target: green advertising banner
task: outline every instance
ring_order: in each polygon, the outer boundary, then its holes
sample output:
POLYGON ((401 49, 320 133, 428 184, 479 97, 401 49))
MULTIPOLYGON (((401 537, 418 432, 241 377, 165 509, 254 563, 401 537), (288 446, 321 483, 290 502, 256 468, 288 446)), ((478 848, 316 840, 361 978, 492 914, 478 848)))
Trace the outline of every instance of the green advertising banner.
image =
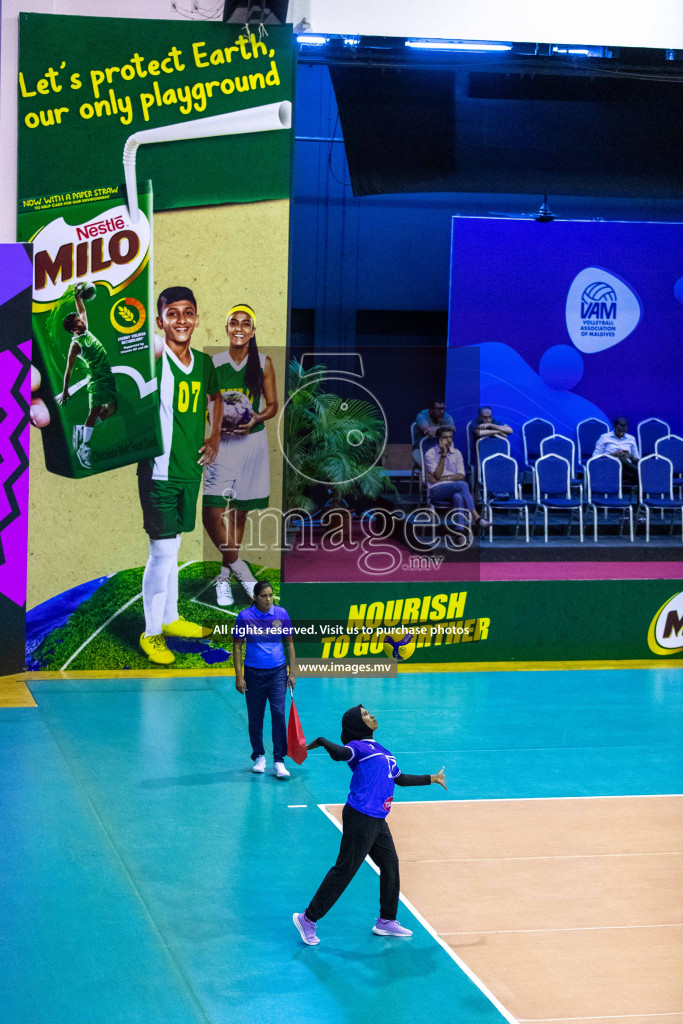
POLYGON ((283 122, 292 93, 292 26, 272 26, 261 38, 255 28, 247 37, 242 27, 220 23, 136 20, 21 14, 18 95, 18 192, 20 208, 22 199, 44 194, 47 179, 56 194, 70 194, 122 183, 124 146, 141 149, 137 157, 137 180, 153 179, 155 210, 289 197, 290 133, 270 129, 289 126, 283 122), (240 118, 244 111, 267 108, 281 119, 269 120, 267 111, 258 119, 240 118), (158 141, 144 132, 169 128, 158 141), (207 120, 233 114, 226 122, 207 125, 207 120))
POLYGON ((295 630, 298 658, 365 658, 383 653, 401 663, 458 663, 590 661, 601 662, 666 658, 679 665, 683 649, 683 593, 679 580, 621 581, 587 581, 434 583, 378 584, 283 584, 281 600, 291 617, 295 630))

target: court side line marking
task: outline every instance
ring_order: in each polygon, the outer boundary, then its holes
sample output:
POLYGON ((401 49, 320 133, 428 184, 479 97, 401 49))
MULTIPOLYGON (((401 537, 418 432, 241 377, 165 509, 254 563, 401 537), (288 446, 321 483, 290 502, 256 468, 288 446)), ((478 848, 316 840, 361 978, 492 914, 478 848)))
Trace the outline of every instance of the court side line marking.
MULTIPOLYGON (((585 795, 569 796, 525 797, 489 797, 459 799, 438 798, 431 800, 408 800, 392 803, 392 809, 402 806, 418 804, 491 804, 495 803, 582 800, 616 800, 651 799, 656 798, 667 799, 683 797, 683 793, 673 793, 665 794, 652 794, 585 795)), ((344 806, 340 804, 330 804, 330 806, 344 806)))
POLYGON ((683 923, 672 923, 670 924, 639 924, 624 926, 579 926, 568 928, 509 929, 492 930, 471 929, 453 932, 442 932, 441 935, 451 935, 455 936, 488 934, 492 935, 505 934, 519 934, 536 933, 613 930, 637 930, 643 928, 683 928, 683 923))
POLYGON ((574 1017, 552 1018, 520 1018, 518 1024, 552 1024, 556 1022, 563 1024, 568 1021, 582 1021, 597 1020, 599 1021, 612 1019, 619 1020, 632 1018, 657 1017, 682 1016, 683 1011, 667 1011, 663 1012, 631 1014, 607 1015, 574 1017))
POLYGON ((289 809, 302 808, 307 808, 308 805, 302 804, 298 804, 300 805, 287 805, 289 809))
MULTIPOLYGON (((455 963, 510 1024, 520 1024, 517 1018, 510 1013, 496 997, 442 938, 404 895, 400 891, 399 899, 432 937, 455 963)), ((317 806, 322 812, 335 826, 342 833, 343 827, 332 814, 328 812, 326 805, 318 804, 317 806)), ((365 860, 379 876, 379 869, 368 855, 365 860)))
POLYGON ((683 851, 651 851, 653 852, 613 853, 591 853, 568 855, 562 855, 522 856, 510 857, 502 855, 498 857, 470 857, 416 860, 412 861, 404 859, 404 863, 423 864, 456 863, 500 862, 566 859, 588 859, 624 857, 681 856, 683 851))
MULTIPOLYGON (((97 628, 71 656, 67 660, 62 667, 60 671, 65 671, 68 666, 81 651, 104 629, 125 610, 142 597, 142 591, 127 602, 109 617, 101 626, 97 628)), ((191 560, 179 566, 179 573, 186 567, 197 560, 191 560)))

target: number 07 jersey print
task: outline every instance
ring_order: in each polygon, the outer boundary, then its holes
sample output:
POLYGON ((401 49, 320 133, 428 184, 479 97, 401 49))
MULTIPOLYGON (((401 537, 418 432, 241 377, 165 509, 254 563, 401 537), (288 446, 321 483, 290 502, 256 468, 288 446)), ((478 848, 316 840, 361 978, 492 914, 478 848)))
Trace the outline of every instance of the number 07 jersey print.
POLYGON ((371 739, 351 740, 345 746, 354 752, 347 763, 353 772, 348 802, 355 810, 372 817, 385 818, 389 813, 394 792, 395 780, 401 773, 392 754, 384 747, 371 739))
POLYGON ((157 481, 172 480, 194 481, 200 479, 202 475, 199 450, 204 443, 207 418, 207 401, 209 396, 218 392, 219 387, 215 369, 211 358, 202 352, 190 349, 191 361, 186 367, 166 345, 156 367, 159 391, 161 425, 164 448, 163 454, 148 462, 152 469, 152 479, 157 481))

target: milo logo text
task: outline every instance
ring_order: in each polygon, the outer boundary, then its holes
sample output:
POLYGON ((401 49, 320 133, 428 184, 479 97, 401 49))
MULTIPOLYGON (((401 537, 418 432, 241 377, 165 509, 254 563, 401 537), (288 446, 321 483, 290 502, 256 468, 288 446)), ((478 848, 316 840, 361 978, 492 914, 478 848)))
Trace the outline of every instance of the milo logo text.
POLYGON ((32 238, 34 255, 34 302, 44 305, 51 304, 65 293, 70 284, 85 280, 95 284, 104 283, 109 287, 110 294, 114 294, 141 270, 148 256, 151 242, 149 221, 143 212, 135 224, 131 223, 127 206, 120 203, 78 224, 68 224, 63 216, 54 217, 32 238))
POLYGON ((65 243, 59 248, 53 260, 47 249, 37 252, 34 257, 35 277, 34 294, 45 288, 49 280, 56 285, 59 278, 66 283, 75 277, 81 278, 89 274, 108 270, 113 264, 122 265, 133 262, 140 251, 140 239, 133 230, 122 230, 109 237, 106 255, 104 249, 104 238, 98 237, 89 242, 65 243))

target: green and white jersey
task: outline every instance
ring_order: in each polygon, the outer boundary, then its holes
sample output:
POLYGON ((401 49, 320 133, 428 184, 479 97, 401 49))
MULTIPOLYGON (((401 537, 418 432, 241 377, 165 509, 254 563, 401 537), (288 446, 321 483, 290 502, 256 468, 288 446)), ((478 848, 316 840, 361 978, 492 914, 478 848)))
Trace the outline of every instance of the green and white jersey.
POLYGON ((152 460, 152 480, 170 480, 193 481, 201 478, 203 467, 197 463, 200 457, 199 450, 204 444, 208 396, 218 393, 219 387, 215 369, 210 357, 202 352, 191 349, 191 363, 186 367, 166 345, 156 367, 160 399, 160 412, 164 453, 152 460))
MULTIPOLYGON (((247 357, 239 365, 234 362, 230 355, 229 350, 213 356, 213 363, 215 367, 221 393, 232 392, 238 392, 246 395, 253 407, 255 397, 253 393, 246 385, 245 379, 246 375, 247 357)), ((250 433, 254 434, 265 429, 265 422, 260 422, 252 428, 250 433)), ((258 413, 262 412, 266 405, 265 398, 262 393, 259 404, 259 408, 254 411, 258 413)), ((265 368, 266 354, 258 353, 262 370, 265 368)))
POLYGON ((87 329, 85 332, 79 335, 74 335, 74 340, 81 347, 77 358, 85 363, 89 376, 88 388, 95 387, 101 383, 109 384, 113 377, 110 363, 104 345, 87 329))

